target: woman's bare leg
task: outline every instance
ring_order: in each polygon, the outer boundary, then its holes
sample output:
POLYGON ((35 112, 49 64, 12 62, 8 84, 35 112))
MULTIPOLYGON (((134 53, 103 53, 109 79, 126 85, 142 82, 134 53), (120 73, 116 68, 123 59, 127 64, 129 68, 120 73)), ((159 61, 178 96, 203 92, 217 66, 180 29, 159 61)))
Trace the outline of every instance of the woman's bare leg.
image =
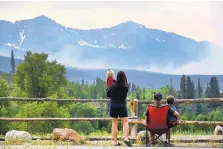
POLYGON ((128 118, 129 117, 122 117, 124 118, 120 118, 122 122, 123 126, 124 138, 124 140, 128 140, 129 132, 128 118))
POLYGON ((118 118, 112 118, 112 133, 113 139, 113 143, 115 146, 118 142, 117 141, 118 127, 118 118))

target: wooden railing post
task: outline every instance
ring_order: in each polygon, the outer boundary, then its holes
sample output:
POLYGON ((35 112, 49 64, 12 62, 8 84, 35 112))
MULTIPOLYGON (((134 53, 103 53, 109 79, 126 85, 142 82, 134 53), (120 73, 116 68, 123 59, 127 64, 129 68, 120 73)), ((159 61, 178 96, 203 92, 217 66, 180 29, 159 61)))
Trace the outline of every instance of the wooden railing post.
MULTIPOLYGON (((135 117, 138 118, 138 99, 135 99, 131 101, 131 117, 135 117)), ((133 124, 133 126, 131 128, 131 136, 132 138, 136 138, 137 136, 137 124, 133 124)))

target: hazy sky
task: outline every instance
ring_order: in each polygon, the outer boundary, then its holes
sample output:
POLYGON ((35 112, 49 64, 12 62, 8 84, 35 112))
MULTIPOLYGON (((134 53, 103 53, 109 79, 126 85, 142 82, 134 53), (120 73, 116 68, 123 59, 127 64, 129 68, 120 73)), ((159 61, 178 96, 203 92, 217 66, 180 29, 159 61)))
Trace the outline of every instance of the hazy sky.
POLYGON ((94 28, 110 27, 126 21, 131 20, 144 25, 150 28, 155 28, 177 33, 194 39, 199 41, 202 40, 208 40, 217 44, 223 47, 223 2, 166 2, 161 2, 0 2, 0 20, 8 20, 12 21, 24 19, 29 19, 41 15, 45 15, 49 17, 63 25, 75 28, 85 29, 94 28))

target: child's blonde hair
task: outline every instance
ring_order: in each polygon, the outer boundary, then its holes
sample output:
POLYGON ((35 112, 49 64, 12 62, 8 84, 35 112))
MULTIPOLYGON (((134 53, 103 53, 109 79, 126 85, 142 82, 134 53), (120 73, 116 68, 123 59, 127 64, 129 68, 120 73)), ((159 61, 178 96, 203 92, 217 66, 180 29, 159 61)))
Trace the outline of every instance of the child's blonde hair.
POLYGON ((106 79, 108 79, 110 77, 114 78, 114 71, 110 69, 108 69, 106 75, 106 79))

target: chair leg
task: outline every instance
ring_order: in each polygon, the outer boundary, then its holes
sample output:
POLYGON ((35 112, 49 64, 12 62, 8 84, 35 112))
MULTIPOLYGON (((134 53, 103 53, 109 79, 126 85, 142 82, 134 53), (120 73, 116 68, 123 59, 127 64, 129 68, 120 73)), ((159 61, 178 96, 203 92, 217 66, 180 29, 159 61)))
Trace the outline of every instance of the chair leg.
POLYGON ((148 128, 146 126, 146 148, 148 145, 148 138, 149 140, 148 135, 148 128))
POLYGON ((155 140, 158 141, 159 140, 164 147, 165 145, 165 143, 159 138, 163 135, 156 135, 156 136, 155 140))
POLYGON ((168 139, 167 143, 167 147, 171 147, 172 145, 170 143, 170 139, 168 139))
POLYGON ((160 138, 158 138, 160 142, 161 142, 163 146, 167 146, 166 145, 160 138))
POLYGON ((152 142, 151 142, 145 147, 150 147, 152 144, 152 142))

